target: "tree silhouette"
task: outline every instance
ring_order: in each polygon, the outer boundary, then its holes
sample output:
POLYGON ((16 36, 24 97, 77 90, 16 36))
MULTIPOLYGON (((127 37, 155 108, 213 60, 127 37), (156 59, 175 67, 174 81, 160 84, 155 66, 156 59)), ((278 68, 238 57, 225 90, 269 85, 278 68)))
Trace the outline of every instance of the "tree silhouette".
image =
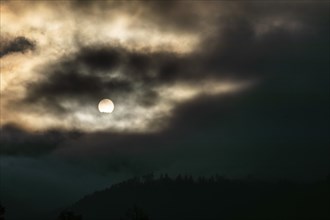
POLYGON ((0 220, 4 220, 5 219, 4 216, 5 212, 5 208, 3 207, 1 203, 0 204, 0 220))
POLYGON ((154 179, 154 174, 152 173, 150 174, 149 174, 142 176, 143 180, 145 183, 152 182, 154 179))
POLYGON ((135 205, 135 206, 127 211, 126 216, 127 217, 120 219, 123 220, 149 220, 149 219, 148 215, 144 212, 144 210, 140 208, 135 205))
POLYGON ((64 210, 66 211, 62 211, 59 216, 58 219, 59 220, 82 220, 82 216, 81 215, 77 215, 70 211, 64 210))

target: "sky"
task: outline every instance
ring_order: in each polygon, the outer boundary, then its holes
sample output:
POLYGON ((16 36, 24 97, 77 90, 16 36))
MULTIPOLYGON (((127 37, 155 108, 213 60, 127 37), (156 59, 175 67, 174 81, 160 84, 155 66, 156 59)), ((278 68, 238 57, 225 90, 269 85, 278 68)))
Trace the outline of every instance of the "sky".
POLYGON ((251 175, 261 178, 276 179, 314 180, 323 178, 330 173, 330 163, 328 159, 330 139, 330 60, 330 3, 326 1, 154 1, 1 1, 0 10, 1 33, 0 37, 1 87, 1 106, 0 194, 3 201, 8 204, 11 213, 15 206, 30 208, 37 204, 45 210, 66 205, 87 194, 129 177, 153 172, 158 173, 204 175, 218 174, 233 178, 251 175), (111 114, 100 113, 97 107, 102 98, 111 99, 116 107, 111 114))

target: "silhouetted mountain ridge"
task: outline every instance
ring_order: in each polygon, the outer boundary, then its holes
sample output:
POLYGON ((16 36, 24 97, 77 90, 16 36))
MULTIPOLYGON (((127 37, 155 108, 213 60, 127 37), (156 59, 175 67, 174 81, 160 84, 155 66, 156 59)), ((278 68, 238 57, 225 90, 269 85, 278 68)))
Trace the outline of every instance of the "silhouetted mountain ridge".
POLYGON ((82 215, 84 220, 100 220, 139 219, 162 220, 191 219, 311 219, 330 219, 330 215, 328 207, 330 207, 330 192, 329 181, 322 181, 311 183, 295 183, 286 181, 270 182, 262 181, 251 178, 236 180, 232 180, 217 176, 208 178, 202 177, 194 179, 190 176, 178 176, 173 180, 166 175, 162 175, 157 179, 151 174, 140 178, 136 177, 114 185, 106 189, 86 196, 72 206, 69 210, 82 215), (146 218, 130 217, 128 213, 137 208, 147 216, 146 218))

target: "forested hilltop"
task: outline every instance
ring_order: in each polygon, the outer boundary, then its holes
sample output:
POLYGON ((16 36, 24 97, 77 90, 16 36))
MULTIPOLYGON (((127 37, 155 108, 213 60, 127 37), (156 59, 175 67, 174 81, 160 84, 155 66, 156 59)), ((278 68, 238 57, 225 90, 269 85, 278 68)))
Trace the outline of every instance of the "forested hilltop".
POLYGON ((297 183, 286 181, 269 182, 248 178, 237 180, 228 179, 218 176, 208 178, 200 177, 195 179, 190 176, 178 176, 174 179, 162 174, 158 179, 151 174, 138 178, 133 178, 105 189, 86 196, 71 207, 61 213, 60 219, 106 220, 159 220, 206 219, 282 219, 311 219, 315 220, 322 219, 330 219, 330 183, 329 179, 312 183, 297 183))

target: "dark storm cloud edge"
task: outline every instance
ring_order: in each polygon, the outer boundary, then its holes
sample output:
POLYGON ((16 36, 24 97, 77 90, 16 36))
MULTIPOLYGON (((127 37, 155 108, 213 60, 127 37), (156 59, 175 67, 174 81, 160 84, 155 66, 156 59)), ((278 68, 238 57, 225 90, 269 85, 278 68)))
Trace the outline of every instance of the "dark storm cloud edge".
POLYGON ((29 132, 23 129, 16 125, 12 124, 7 124, 1 127, 1 132, 0 145, 1 143, 0 154, 3 155, 20 155, 39 156, 45 154, 47 154, 56 148, 60 143, 73 139, 80 137, 84 133, 77 131, 64 132, 56 129, 40 132, 29 132))
POLYGON ((8 55, 14 53, 25 53, 25 52, 30 50, 34 50, 36 46, 35 42, 22 36, 17 37, 12 39, 8 39, 1 36, 0 40, 1 40, 0 54, 0 58, 8 55))

